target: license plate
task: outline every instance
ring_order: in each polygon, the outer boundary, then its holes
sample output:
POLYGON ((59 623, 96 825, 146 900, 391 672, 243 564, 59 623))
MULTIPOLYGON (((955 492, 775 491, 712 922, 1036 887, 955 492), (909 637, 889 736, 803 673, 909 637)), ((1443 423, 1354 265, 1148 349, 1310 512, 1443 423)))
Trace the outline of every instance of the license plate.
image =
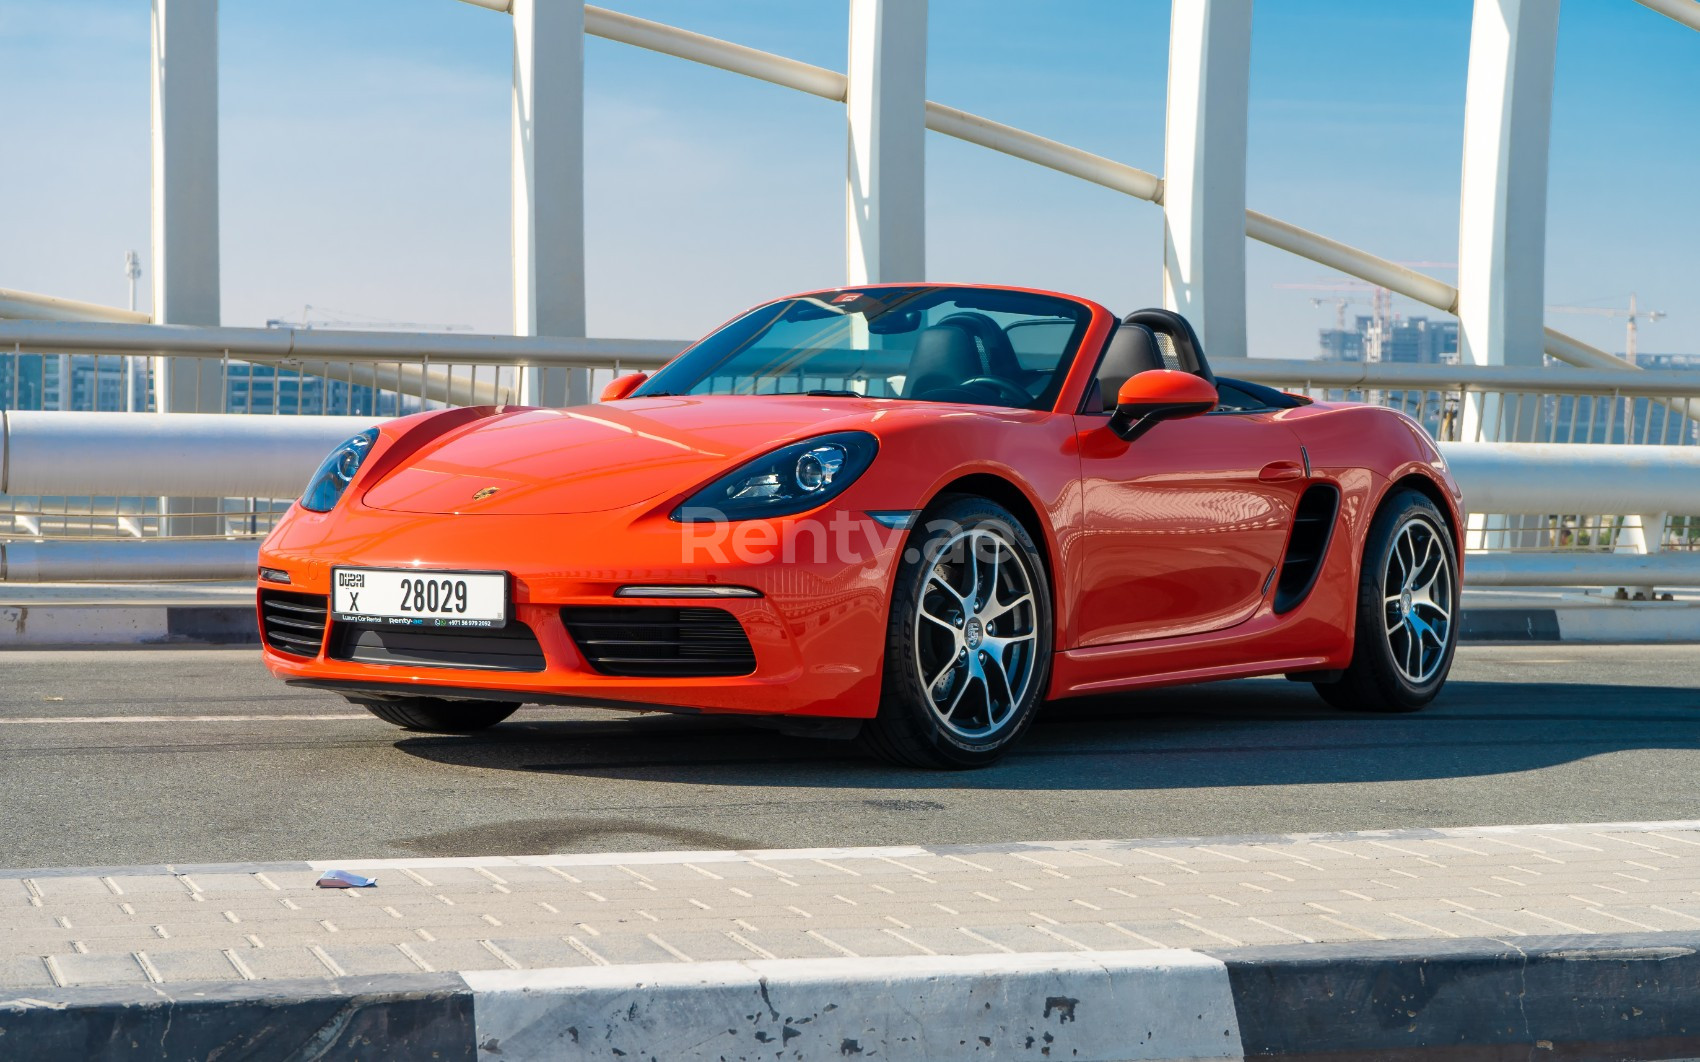
POLYGON ((419 569, 384 569, 334 568, 332 614, 338 620, 411 626, 496 628, 507 625, 509 575, 505 572, 474 572, 419 569))

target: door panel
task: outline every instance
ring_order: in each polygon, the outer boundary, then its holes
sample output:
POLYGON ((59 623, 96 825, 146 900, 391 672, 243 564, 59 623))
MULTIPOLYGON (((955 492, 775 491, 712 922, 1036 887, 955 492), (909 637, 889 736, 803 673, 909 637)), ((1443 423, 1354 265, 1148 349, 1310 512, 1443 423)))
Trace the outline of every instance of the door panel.
POLYGON ((1076 645, 1087 646, 1220 630, 1250 618, 1266 595, 1269 577, 1278 565, 1292 523, 1294 506, 1306 482, 1298 438, 1267 414, 1214 414, 1163 423, 1128 445, 1107 429, 1106 418, 1077 416, 1082 462, 1084 553, 1076 645))

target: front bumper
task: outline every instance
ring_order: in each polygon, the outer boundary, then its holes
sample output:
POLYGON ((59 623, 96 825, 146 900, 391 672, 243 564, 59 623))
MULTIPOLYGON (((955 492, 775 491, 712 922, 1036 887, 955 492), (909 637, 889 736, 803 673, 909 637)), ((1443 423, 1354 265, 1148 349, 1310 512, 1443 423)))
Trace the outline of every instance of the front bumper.
POLYGON ((263 659, 273 674, 292 683, 360 695, 486 698, 534 703, 580 703, 754 714, 870 718, 877 712, 891 580, 903 535, 849 509, 766 523, 772 534, 737 531, 715 544, 703 528, 631 512, 550 516, 418 515, 367 509, 353 503, 327 515, 292 509, 260 550, 259 565, 289 573, 289 584, 261 580, 259 590, 329 596, 332 566, 504 569, 512 574, 512 620, 536 634, 543 669, 523 671, 365 662, 339 658, 340 623, 332 618, 314 656, 286 652, 268 638, 263 659), (755 663, 748 675, 706 677, 638 676, 601 673, 588 659, 562 619, 563 607, 723 608, 747 635, 755 663), (726 598, 615 597, 621 587, 707 584, 747 586, 762 596, 726 598))

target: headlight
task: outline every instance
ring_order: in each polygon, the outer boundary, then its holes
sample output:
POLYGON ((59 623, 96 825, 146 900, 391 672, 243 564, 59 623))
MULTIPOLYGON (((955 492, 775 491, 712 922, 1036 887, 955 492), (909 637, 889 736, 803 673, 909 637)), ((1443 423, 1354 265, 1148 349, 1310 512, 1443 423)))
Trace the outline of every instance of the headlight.
POLYGON ((755 459, 704 487, 674 510, 670 517, 677 522, 715 522, 790 515, 812 509, 841 493, 869 467, 879 447, 873 434, 852 431, 824 435, 787 446, 755 459))
POLYGON ((336 448, 324 461, 312 476, 299 501, 303 508, 317 512, 328 512, 334 507, 353 480, 379 434, 375 427, 351 438, 336 448))

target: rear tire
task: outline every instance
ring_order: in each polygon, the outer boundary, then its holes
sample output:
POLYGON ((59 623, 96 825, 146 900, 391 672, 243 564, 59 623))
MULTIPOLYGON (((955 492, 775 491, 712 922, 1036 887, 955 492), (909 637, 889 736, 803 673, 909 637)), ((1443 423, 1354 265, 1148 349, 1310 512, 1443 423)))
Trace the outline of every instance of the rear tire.
POLYGON ((461 734, 479 731, 499 724, 520 708, 518 703, 454 701, 438 698, 408 697, 383 700, 352 700, 382 720, 405 729, 437 733, 461 734))
POLYGON ((1048 685, 1053 633, 1050 591, 1040 550, 1018 520, 1003 507, 981 497, 947 496, 922 516, 923 524, 910 537, 896 575, 887 631, 883 688, 879 714, 862 729, 863 744, 879 757, 897 765, 937 769, 971 769, 994 763, 1019 739, 1035 715, 1048 685))
POLYGON ((1367 538, 1360 572, 1353 655, 1350 665, 1333 681, 1314 683, 1319 695, 1332 706, 1349 711, 1403 712, 1417 710, 1432 701, 1446 683, 1457 642, 1460 585, 1457 549, 1443 514, 1428 497, 1407 489, 1389 496, 1375 515, 1367 538))

